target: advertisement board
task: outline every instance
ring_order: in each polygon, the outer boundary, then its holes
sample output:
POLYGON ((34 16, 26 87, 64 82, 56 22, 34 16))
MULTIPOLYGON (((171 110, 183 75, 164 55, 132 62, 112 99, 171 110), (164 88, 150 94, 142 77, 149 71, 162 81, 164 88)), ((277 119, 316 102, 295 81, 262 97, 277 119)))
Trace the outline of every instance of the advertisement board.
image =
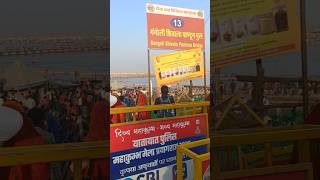
MULTIPOLYGON (((208 129, 207 114, 200 114, 198 115, 186 116, 166 119, 139 121, 134 123, 116 124, 111 126, 110 133, 110 161, 111 179, 127 179, 157 179, 161 180, 163 179, 174 180, 176 177, 176 149, 177 145, 192 142, 206 138, 208 134, 208 129)), ((193 179, 193 163, 186 155, 184 158, 184 173, 185 179, 193 179)), ((203 147, 198 147, 192 150, 200 154, 207 150, 203 147)))
POLYGON ((299 51, 300 49, 300 16, 298 10, 298 4, 296 0, 247 0, 243 1, 227 0, 213 0, 211 6, 211 60, 213 68, 217 68, 249 60, 253 60, 299 51))
POLYGON ((200 48, 204 49, 205 45, 204 22, 204 11, 166 6, 153 4, 146 4, 147 18, 148 47, 150 49, 166 49, 179 50, 185 49, 200 48))
POLYGON ((157 56, 153 58, 154 70, 158 86, 167 85, 192 79, 196 78, 200 78, 204 77, 204 73, 203 54, 201 48, 186 50, 168 54, 157 56))

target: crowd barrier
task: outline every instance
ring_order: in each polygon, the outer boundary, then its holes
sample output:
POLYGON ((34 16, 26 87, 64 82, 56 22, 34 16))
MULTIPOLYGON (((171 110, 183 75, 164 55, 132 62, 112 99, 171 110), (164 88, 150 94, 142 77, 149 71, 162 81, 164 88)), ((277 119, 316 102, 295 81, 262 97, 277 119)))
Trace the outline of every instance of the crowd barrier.
POLYGON ((0 167, 6 167, 11 166, 24 165, 38 163, 48 163, 52 162, 73 161, 73 176, 74 180, 82 180, 82 161, 86 160, 97 159, 106 159, 109 147, 107 141, 100 141, 98 142, 93 142, 71 143, 60 144, 48 145, 42 145, 22 147, 16 147, 0 148, 0 167))
POLYGON ((197 141, 186 144, 180 145, 177 148, 177 180, 183 180, 183 169, 182 171, 183 156, 184 154, 193 159, 194 163, 194 173, 194 179, 203 179, 203 166, 202 166, 204 162, 210 160, 210 139, 205 139, 203 140, 197 141), (193 152, 192 152, 191 148, 202 146, 203 146, 206 145, 208 150, 207 153, 203 154, 197 154, 193 152))
MULTIPOLYGON (((206 132, 204 138, 208 138, 208 109, 211 102, 191 102, 187 103, 179 103, 163 105, 139 106, 135 107, 117 108, 110 108, 110 115, 121 114, 130 114, 132 118, 130 122, 121 123, 115 124, 111 124, 110 128, 110 132, 114 132, 117 130, 122 132, 128 131, 128 129, 132 128, 131 139, 128 137, 124 137, 122 144, 129 144, 126 142, 142 138, 141 135, 138 137, 133 133, 135 128, 139 129, 147 124, 151 126, 158 126, 157 122, 158 123, 163 123, 165 127, 167 124, 165 123, 177 123, 177 121, 182 122, 187 121, 183 119, 190 118, 190 122, 196 121, 193 119, 200 117, 199 121, 206 124, 202 127, 201 125, 201 131, 203 130, 206 132), (137 116, 139 112, 147 112, 161 110, 168 110, 173 108, 177 112, 175 117, 159 118, 144 120, 139 120, 137 116)), ((173 168, 175 166, 175 162, 171 165, 171 159, 175 159, 177 155, 171 156, 171 150, 168 156, 164 155, 160 157, 160 156, 155 155, 150 158, 158 158, 159 162, 163 162, 164 158, 168 163, 165 167, 161 166, 155 170, 145 170, 145 172, 141 172, 129 174, 122 177, 128 177, 133 179, 144 175, 144 173, 150 174, 154 172, 158 172, 158 175, 154 175, 161 179, 165 177, 171 179, 171 174, 173 179, 175 175, 160 169, 167 168, 173 168), (163 175, 164 171, 167 175, 163 175)), ((117 153, 127 151, 131 153, 135 152, 133 147, 122 147, 119 143, 115 134, 110 143, 114 145, 110 149, 111 155, 117 153), (117 145, 119 148, 117 149, 117 145)), ((184 129, 183 128, 176 131, 172 128, 169 132, 181 134, 185 134, 184 129)), ((153 132, 152 138, 159 135, 163 136, 162 131, 166 130, 158 130, 153 132)), ((144 164, 139 164, 140 162, 134 160, 130 167, 139 167, 144 164)), ((116 171, 119 169, 118 164, 113 164, 113 170, 116 171)), ((194 133, 195 129, 191 129, 191 133, 189 128, 186 133, 190 135, 190 134, 194 133)), ((148 133, 143 137, 146 138, 151 137, 148 133)), ((180 142, 182 137, 180 137, 175 140, 180 142)), ((187 136, 187 138, 196 138, 194 137, 187 136)), ((177 166, 182 166, 182 164, 177 164, 177 166)), ((161 145, 160 147, 165 147, 165 145, 161 145)), ((210 159, 207 155, 206 159, 210 159)), ((200 172, 195 172, 196 175, 200 172)), ((188 148, 189 146, 185 147, 188 148)))

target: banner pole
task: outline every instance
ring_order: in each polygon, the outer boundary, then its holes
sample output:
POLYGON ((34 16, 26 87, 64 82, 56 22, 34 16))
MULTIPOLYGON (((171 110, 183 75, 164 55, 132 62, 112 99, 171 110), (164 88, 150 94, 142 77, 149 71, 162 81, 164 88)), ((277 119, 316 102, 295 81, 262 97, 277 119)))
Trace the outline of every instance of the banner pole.
POLYGON ((150 67, 151 63, 150 62, 150 50, 149 47, 147 51, 148 57, 148 85, 149 99, 149 105, 151 105, 152 100, 152 96, 151 92, 152 94, 151 89, 151 74, 150 70, 151 72, 150 67))
POLYGON ((207 96, 206 85, 206 56, 205 58, 206 53, 205 55, 205 49, 203 52, 204 69, 204 101, 205 101, 207 96))

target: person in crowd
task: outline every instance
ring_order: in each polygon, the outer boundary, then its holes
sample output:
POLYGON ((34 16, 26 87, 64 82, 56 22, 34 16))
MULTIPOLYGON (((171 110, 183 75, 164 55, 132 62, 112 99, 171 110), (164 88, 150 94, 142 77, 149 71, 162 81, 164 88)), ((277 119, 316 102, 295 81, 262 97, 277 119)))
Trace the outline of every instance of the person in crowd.
POLYGON ((56 109, 51 109, 49 115, 47 119, 47 124, 48 132, 50 132, 54 137, 56 143, 63 143, 63 140, 61 127, 59 119, 64 117, 61 117, 62 112, 62 109, 60 109, 60 111, 56 109))
MULTIPOLYGON (((147 96, 141 91, 138 91, 137 94, 137 106, 147 106, 148 104, 147 96)), ((151 112, 147 112, 148 111, 144 112, 139 112, 138 115, 138 120, 144 120, 149 119, 151 118, 150 113, 151 112)))
MULTIPOLYGON (((90 122, 89 131, 87 135, 84 140, 85 141, 104 141, 108 140, 109 136, 109 127, 107 126, 108 116, 107 117, 109 107, 107 101, 105 100, 101 100, 94 104, 90 117, 91 117, 90 122)), ((87 179, 94 180, 100 180, 106 179, 108 178, 107 169, 109 169, 109 164, 106 159, 99 159, 97 160, 92 160, 88 163, 85 163, 85 177, 90 177, 87 179)))
MULTIPOLYGON (((46 144, 45 139, 37 132, 33 126, 31 121, 25 113, 25 109, 19 102, 10 100, 4 103, 4 106, 17 112, 21 115, 22 119, 22 125, 19 131, 15 135, 5 142, 4 141, 3 146, 8 147, 28 146, 37 145, 41 145, 46 144)), ((1 172, 1 179, 16 180, 24 180, 28 179, 37 180, 49 180, 49 168, 47 163, 35 163, 37 164, 25 165, 21 165, 8 168, 0 170, 1 172)))
MULTIPOLYGON (((118 97, 119 103, 123 106, 118 106, 121 107, 129 107, 133 105, 129 98, 125 95, 122 95, 118 97)), ((132 120, 132 114, 130 113, 125 113, 125 122, 128 122, 132 120)))
MULTIPOLYGON (((169 90, 168 86, 165 85, 161 87, 161 96, 156 99, 155 101, 155 105, 168 104, 174 104, 174 98, 170 95, 169 94, 169 90)), ((160 110, 156 112, 158 118, 171 117, 175 116, 175 110, 160 110)))
MULTIPOLYGON (((113 95, 110 95, 110 107, 113 108, 119 108, 126 107, 123 104, 119 99, 119 98, 113 95)), ((110 115, 111 117, 111 122, 112 124, 119 123, 124 123, 126 120, 126 114, 113 114, 115 115, 110 115)))

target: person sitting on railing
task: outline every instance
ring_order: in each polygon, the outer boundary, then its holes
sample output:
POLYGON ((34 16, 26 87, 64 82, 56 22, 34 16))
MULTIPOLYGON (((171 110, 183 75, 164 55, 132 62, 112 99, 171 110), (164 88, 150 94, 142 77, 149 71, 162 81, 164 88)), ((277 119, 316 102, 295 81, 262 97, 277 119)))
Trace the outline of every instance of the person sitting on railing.
MULTIPOLYGON (((161 87, 161 96, 156 99, 155 101, 155 105, 170 104, 174 104, 174 98, 170 95, 169 94, 169 90, 168 86, 165 85, 161 87)), ((156 111, 157 117, 158 118, 171 117, 175 116, 176 113, 175 110, 171 109, 172 110, 160 110, 156 111)))
MULTIPOLYGON (((2 105, 18 112, 22 115, 23 123, 21 129, 9 140, 4 143, 3 146, 10 147, 25 146, 40 145, 45 144, 45 140, 41 136, 33 127, 30 119, 25 115, 25 111, 22 105, 15 101, 7 101, 2 105)), ((1 179, 18 180, 25 180, 29 179, 36 180, 49 180, 49 168, 47 163, 36 163, 38 164, 15 166, 7 169, 7 171, 3 171, 1 167, 0 174, 1 179)), ((1 115, 1 117, 6 117, 6 115, 1 115)))

